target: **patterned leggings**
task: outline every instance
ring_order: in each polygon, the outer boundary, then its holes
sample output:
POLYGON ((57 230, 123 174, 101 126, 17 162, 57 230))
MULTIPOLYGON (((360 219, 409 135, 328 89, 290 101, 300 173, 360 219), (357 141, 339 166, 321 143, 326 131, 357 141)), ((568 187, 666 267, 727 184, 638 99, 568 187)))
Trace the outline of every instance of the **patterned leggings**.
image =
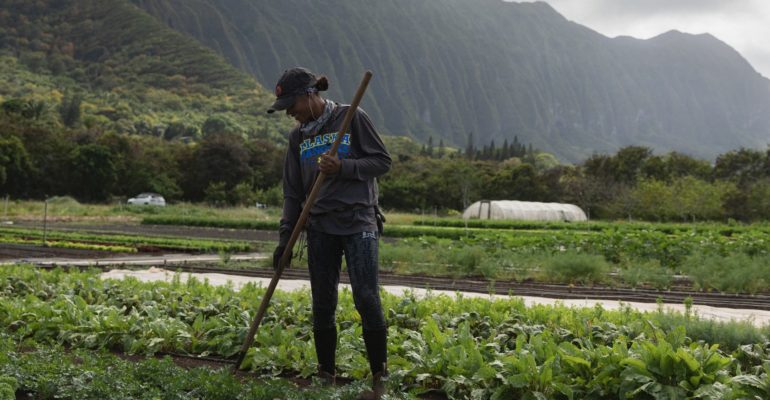
POLYGON ((350 235, 333 235, 308 229, 307 235, 308 251, 308 263, 310 276, 312 297, 313 325, 315 330, 332 328, 336 326, 335 316, 338 299, 338 287, 343 253, 344 254, 350 279, 355 306, 361 317, 363 329, 372 331, 387 329, 380 301, 378 278, 378 243, 377 232, 362 232, 350 235))

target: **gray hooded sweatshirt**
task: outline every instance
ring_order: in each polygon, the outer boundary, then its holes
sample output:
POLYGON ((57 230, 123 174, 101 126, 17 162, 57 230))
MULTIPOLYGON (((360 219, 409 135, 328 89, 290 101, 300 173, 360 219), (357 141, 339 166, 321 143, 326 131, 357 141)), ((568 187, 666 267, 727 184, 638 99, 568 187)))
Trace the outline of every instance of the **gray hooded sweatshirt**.
MULTIPOLYGON (((391 158, 368 116, 359 108, 352 119, 349 131, 345 133, 338 149, 341 166, 339 173, 327 176, 312 207, 307 228, 335 235, 347 235, 363 232, 373 232, 377 230, 374 207, 378 205, 378 188, 376 179, 390 170, 391 158)), ((342 125, 345 114, 349 106, 329 102, 328 113, 320 117, 317 124, 310 123, 311 129, 301 126, 294 128, 289 134, 289 144, 284 164, 283 179, 284 205, 280 226, 281 241, 287 241, 318 174, 318 158, 331 147, 342 125)))

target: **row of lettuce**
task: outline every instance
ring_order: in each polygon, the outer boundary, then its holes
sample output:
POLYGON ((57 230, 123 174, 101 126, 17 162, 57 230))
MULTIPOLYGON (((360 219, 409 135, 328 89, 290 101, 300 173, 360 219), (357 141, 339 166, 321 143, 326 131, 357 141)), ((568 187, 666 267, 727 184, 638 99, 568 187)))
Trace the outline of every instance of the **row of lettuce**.
POLYGON ((120 253, 135 253, 139 251, 173 251, 196 252, 241 252, 253 250, 255 244, 244 241, 230 240, 218 240, 152 236, 94 233, 36 229, 10 228, 0 228, 0 243, 28 245, 43 245, 51 247, 69 248, 115 252, 120 253))
MULTIPOLYGON (((677 314, 662 311, 642 314, 625 307, 617 312, 601 308, 575 309, 558 306, 527 306, 519 299, 496 300, 435 295, 420 297, 410 293, 400 296, 384 294, 383 301, 389 323, 390 389, 412 396, 439 389, 451 398, 503 399, 508 398, 582 399, 651 398, 702 398, 715 399, 768 398, 770 394, 770 346, 767 327, 758 328, 746 323, 720 323, 704 320, 689 312, 677 314)), ((40 271, 30 267, 17 266, 0 269, 0 325, 5 345, 17 349, 2 359, 0 375, 12 375, 18 385, 17 390, 27 393, 40 392, 39 382, 14 365, 32 349, 91 349, 133 354, 168 352, 231 358, 238 350, 264 289, 249 284, 236 291, 231 286, 215 287, 203 282, 178 278, 170 283, 143 283, 136 280, 101 280, 95 272, 40 271)), ((267 378, 289 375, 311 376, 316 369, 313 345, 309 293, 277 293, 242 367, 267 378)), ((339 375, 359 380, 366 377, 368 368, 361 340, 361 326, 349 292, 343 291, 340 298, 338 361, 339 375)), ((97 370, 78 376, 90 382, 104 382, 97 370)))
MULTIPOLYGON (((693 223, 660 223, 637 221, 595 221, 573 222, 546 221, 506 220, 493 220, 428 217, 420 217, 405 226, 424 227, 429 230, 416 230, 420 232, 431 232, 429 228, 455 228, 472 229, 517 230, 562 230, 585 231, 605 231, 609 230, 622 231, 656 230, 667 234, 697 231, 715 231, 720 234, 727 236, 737 233, 751 231, 761 231, 770 234, 770 224, 764 223, 752 223, 754 224, 705 222, 693 223)), ((178 225, 243 229, 252 229, 271 230, 278 229, 279 224, 277 219, 273 218, 251 219, 238 219, 214 216, 165 214, 161 215, 147 215, 147 209, 137 209, 146 215, 141 219, 143 224, 154 225, 178 225)), ((402 234, 400 230, 405 224, 393 225, 386 225, 396 237, 402 234)), ((148 211, 157 211, 152 208, 148 211)), ((437 232, 446 232, 444 229, 437 232)))

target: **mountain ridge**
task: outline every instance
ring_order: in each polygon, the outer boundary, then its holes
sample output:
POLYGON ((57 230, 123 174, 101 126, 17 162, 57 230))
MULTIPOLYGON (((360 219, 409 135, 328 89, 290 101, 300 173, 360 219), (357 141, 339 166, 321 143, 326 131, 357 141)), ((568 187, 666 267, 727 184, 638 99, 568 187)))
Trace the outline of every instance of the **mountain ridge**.
POLYGON ((321 3, 304 0, 289 0, 282 2, 232 0, 213 2, 206 0, 133 0, 136 4, 177 29, 199 39, 270 89, 283 69, 300 64, 331 77, 330 97, 344 100, 354 89, 358 74, 371 67, 376 75, 363 105, 383 132, 409 135, 426 142, 430 136, 463 147, 471 134, 477 145, 517 138, 572 162, 596 152, 611 152, 627 144, 647 145, 661 151, 675 150, 706 158, 734 148, 766 146, 770 133, 770 84, 740 54, 711 35, 692 35, 671 31, 650 39, 610 38, 565 18, 547 3, 509 3, 496 0, 416 2, 397 0, 386 2, 333 0, 321 3))

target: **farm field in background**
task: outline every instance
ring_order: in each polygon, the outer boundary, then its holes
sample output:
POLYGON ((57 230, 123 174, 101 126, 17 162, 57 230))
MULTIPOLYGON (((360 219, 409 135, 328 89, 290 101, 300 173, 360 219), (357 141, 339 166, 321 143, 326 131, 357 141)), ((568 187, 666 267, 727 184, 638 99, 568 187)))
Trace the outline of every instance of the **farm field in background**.
MULTIPOLYGON (((49 221, 64 221, 88 223, 95 221, 138 222, 146 215, 156 215, 210 217, 241 219, 253 219, 258 220, 279 218, 280 210, 274 208, 270 209, 259 209, 255 207, 240 207, 218 208, 187 203, 178 203, 164 207, 136 206, 129 206, 122 200, 109 205, 101 204, 83 204, 70 197, 54 197, 49 199, 47 210, 49 221)), ((44 201, 16 200, 8 201, 6 211, 4 199, 0 199, 0 210, 4 211, 3 217, 12 220, 38 221, 42 224, 46 209, 44 201)))
POLYGON ((56 247, 89 249, 127 253, 135 253, 139 251, 227 252, 244 252, 252 249, 254 245, 241 241, 219 241, 166 237, 146 237, 131 235, 107 235, 53 230, 43 231, 36 229, 0 228, 0 243, 33 244, 56 247))
MULTIPOLYGON (((471 277, 497 281, 540 282, 587 285, 651 288, 665 290, 673 288, 730 293, 770 293, 770 224, 666 223, 593 221, 577 223, 551 223, 524 221, 485 221, 435 217, 416 214, 386 213, 388 219, 381 248, 381 268, 385 271, 406 275, 423 275, 453 278, 471 277)), ((278 225, 279 211, 274 209, 240 208, 224 209, 185 204, 162 207, 89 206, 65 198, 49 203, 49 214, 76 227, 78 223, 127 221, 136 224, 222 228, 276 232, 278 225)), ((241 251, 271 251, 273 239, 248 241, 157 238, 144 235, 135 236, 76 233, 70 232, 50 232, 48 238, 65 246, 70 242, 75 246, 104 246, 115 251, 130 251, 144 247, 158 250, 207 251, 226 255, 241 251)), ((43 236, 39 229, 0 228, 0 241, 10 243, 39 240, 43 236)), ((20 202, 10 207, 8 214, 22 218, 44 205, 39 202, 20 202)), ((268 267, 263 261, 243 268, 268 267)))

